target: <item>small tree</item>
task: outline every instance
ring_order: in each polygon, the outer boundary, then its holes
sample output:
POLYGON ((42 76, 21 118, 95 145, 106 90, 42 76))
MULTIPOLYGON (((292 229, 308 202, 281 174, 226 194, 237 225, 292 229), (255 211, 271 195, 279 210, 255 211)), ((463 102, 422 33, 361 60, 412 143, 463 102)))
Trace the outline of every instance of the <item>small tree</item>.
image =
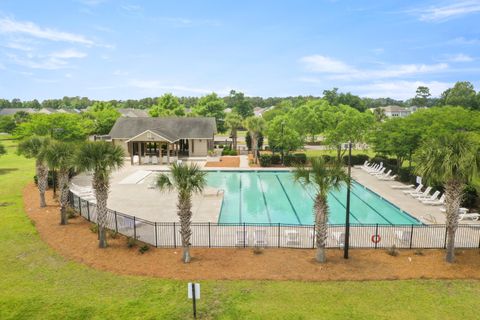
POLYGON ((252 116, 245 119, 245 126, 249 132, 251 137, 252 143, 252 150, 254 157, 254 163, 258 163, 258 141, 259 135, 263 133, 265 129, 266 125, 264 118, 252 116))
POLYGON ((77 169, 80 171, 93 171, 92 187, 95 191, 95 195, 97 203, 97 222, 99 229, 99 247, 104 249, 107 245, 106 234, 107 208, 107 203, 110 184, 110 175, 112 171, 122 167, 124 160, 124 152, 122 148, 106 142, 88 142, 81 146, 76 159, 77 169))
POLYGON ((0 155, 2 155, 6 154, 6 150, 4 146, 1 144, 0 145, 0 155))
POLYGON ((74 165, 75 149, 73 143, 61 142, 56 142, 49 145, 45 152, 45 158, 50 168, 57 170, 58 174, 57 184, 60 195, 59 199, 61 208, 60 212, 61 220, 60 224, 65 226, 68 222, 66 211, 66 208, 68 204, 69 182, 70 178, 70 171, 74 165))
POLYGON ((35 166, 37 179, 37 186, 39 191, 40 197, 40 207, 46 207, 45 194, 46 190, 48 186, 48 175, 49 169, 45 158, 45 154, 47 149, 50 144, 50 138, 35 136, 22 141, 18 146, 17 152, 22 155, 28 158, 36 158, 35 166))
POLYGON ((455 257, 455 234, 458 226, 459 214, 459 210, 466 182, 477 173, 480 167, 480 150, 478 142, 473 139, 468 133, 463 132, 436 137, 426 140, 415 155, 417 165, 416 172, 430 182, 444 185, 445 189, 446 225, 447 230, 446 261, 453 264, 455 257))
POLYGON ((225 123, 226 127, 230 129, 232 141, 233 141, 233 149, 237 151, 237 132, 240 127, 241 129, 242 123, 242 118, 239 114, 235 112, 230 112, 232 113, 228 113, 225 119, 225 123))
POLYGON ((327 200, 328 193, 332 190, 338 190, 342 185, 350 183, 348 176, 340 162, 334 161, 329 163, 325 162, 323 157, 310 158, 311 167, 298 167, 294 172, 294 180, 304 186, 311 186, 315 188, 316 194, 314 201, 315 235, 315 239, 317 247, 316 260, 323 264, 326 260, 325 251, 327 236, 327 228, 329 212, 329 208, 327 200))
POLYGON ((180 232, 182 240, 183 256, 183 261, 186 263, 190 262, 191 258, 190 253, 191 224, 192 214, 192 193, 201 193, 206 185, 206 172, 201 171, 199 167, 195 164, 189 165, 181 163, 183 164, 172 164, 170 174, 159 174, 157 181, 157 185, 160 190, 175 190, 178 192, 177 213, 180 220, 180 232))

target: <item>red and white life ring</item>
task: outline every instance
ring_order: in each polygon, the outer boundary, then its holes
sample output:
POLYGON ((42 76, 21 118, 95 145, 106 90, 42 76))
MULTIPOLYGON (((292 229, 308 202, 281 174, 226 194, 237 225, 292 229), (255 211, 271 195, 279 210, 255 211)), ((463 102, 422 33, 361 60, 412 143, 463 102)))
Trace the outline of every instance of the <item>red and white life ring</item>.
POLYGON ((371 241, 376 244, 380 242, 381 240, 381 236, 377 234, 378 235, 372 235, 371 237, 371 241))

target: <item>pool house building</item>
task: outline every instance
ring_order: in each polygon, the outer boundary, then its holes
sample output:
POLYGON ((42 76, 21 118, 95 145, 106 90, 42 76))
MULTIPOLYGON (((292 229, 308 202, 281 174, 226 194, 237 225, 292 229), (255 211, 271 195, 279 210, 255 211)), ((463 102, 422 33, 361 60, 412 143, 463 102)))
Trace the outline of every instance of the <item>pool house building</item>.
POLYGON ((180 158, 205 158, 214 145, 214 136, 217 130, 215 119, 207 117, 166 117, 162 118, 142 117, 121 117, 116 122, 109 134, 112 144, 121 146, 129 156, 132 164, 168 164, 180 158))

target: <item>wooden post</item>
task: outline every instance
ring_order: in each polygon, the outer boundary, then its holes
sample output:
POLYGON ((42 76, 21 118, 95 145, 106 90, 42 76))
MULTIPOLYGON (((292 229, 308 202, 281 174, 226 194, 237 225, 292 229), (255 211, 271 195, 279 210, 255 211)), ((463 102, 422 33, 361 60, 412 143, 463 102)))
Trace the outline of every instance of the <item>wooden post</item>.
POLYGON ((171 143, 167 142, 167 164, 170 165, 170 144, 171 143))

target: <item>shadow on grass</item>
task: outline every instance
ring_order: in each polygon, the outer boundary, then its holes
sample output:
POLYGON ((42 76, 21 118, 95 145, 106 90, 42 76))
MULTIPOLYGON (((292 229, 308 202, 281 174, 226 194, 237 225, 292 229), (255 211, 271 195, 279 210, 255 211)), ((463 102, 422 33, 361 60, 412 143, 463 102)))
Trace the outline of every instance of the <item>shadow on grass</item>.
POLYGON ((17 168, 0 168, 0 175, 2 175, 7 174, 12 172, 20 170, 17 168))

